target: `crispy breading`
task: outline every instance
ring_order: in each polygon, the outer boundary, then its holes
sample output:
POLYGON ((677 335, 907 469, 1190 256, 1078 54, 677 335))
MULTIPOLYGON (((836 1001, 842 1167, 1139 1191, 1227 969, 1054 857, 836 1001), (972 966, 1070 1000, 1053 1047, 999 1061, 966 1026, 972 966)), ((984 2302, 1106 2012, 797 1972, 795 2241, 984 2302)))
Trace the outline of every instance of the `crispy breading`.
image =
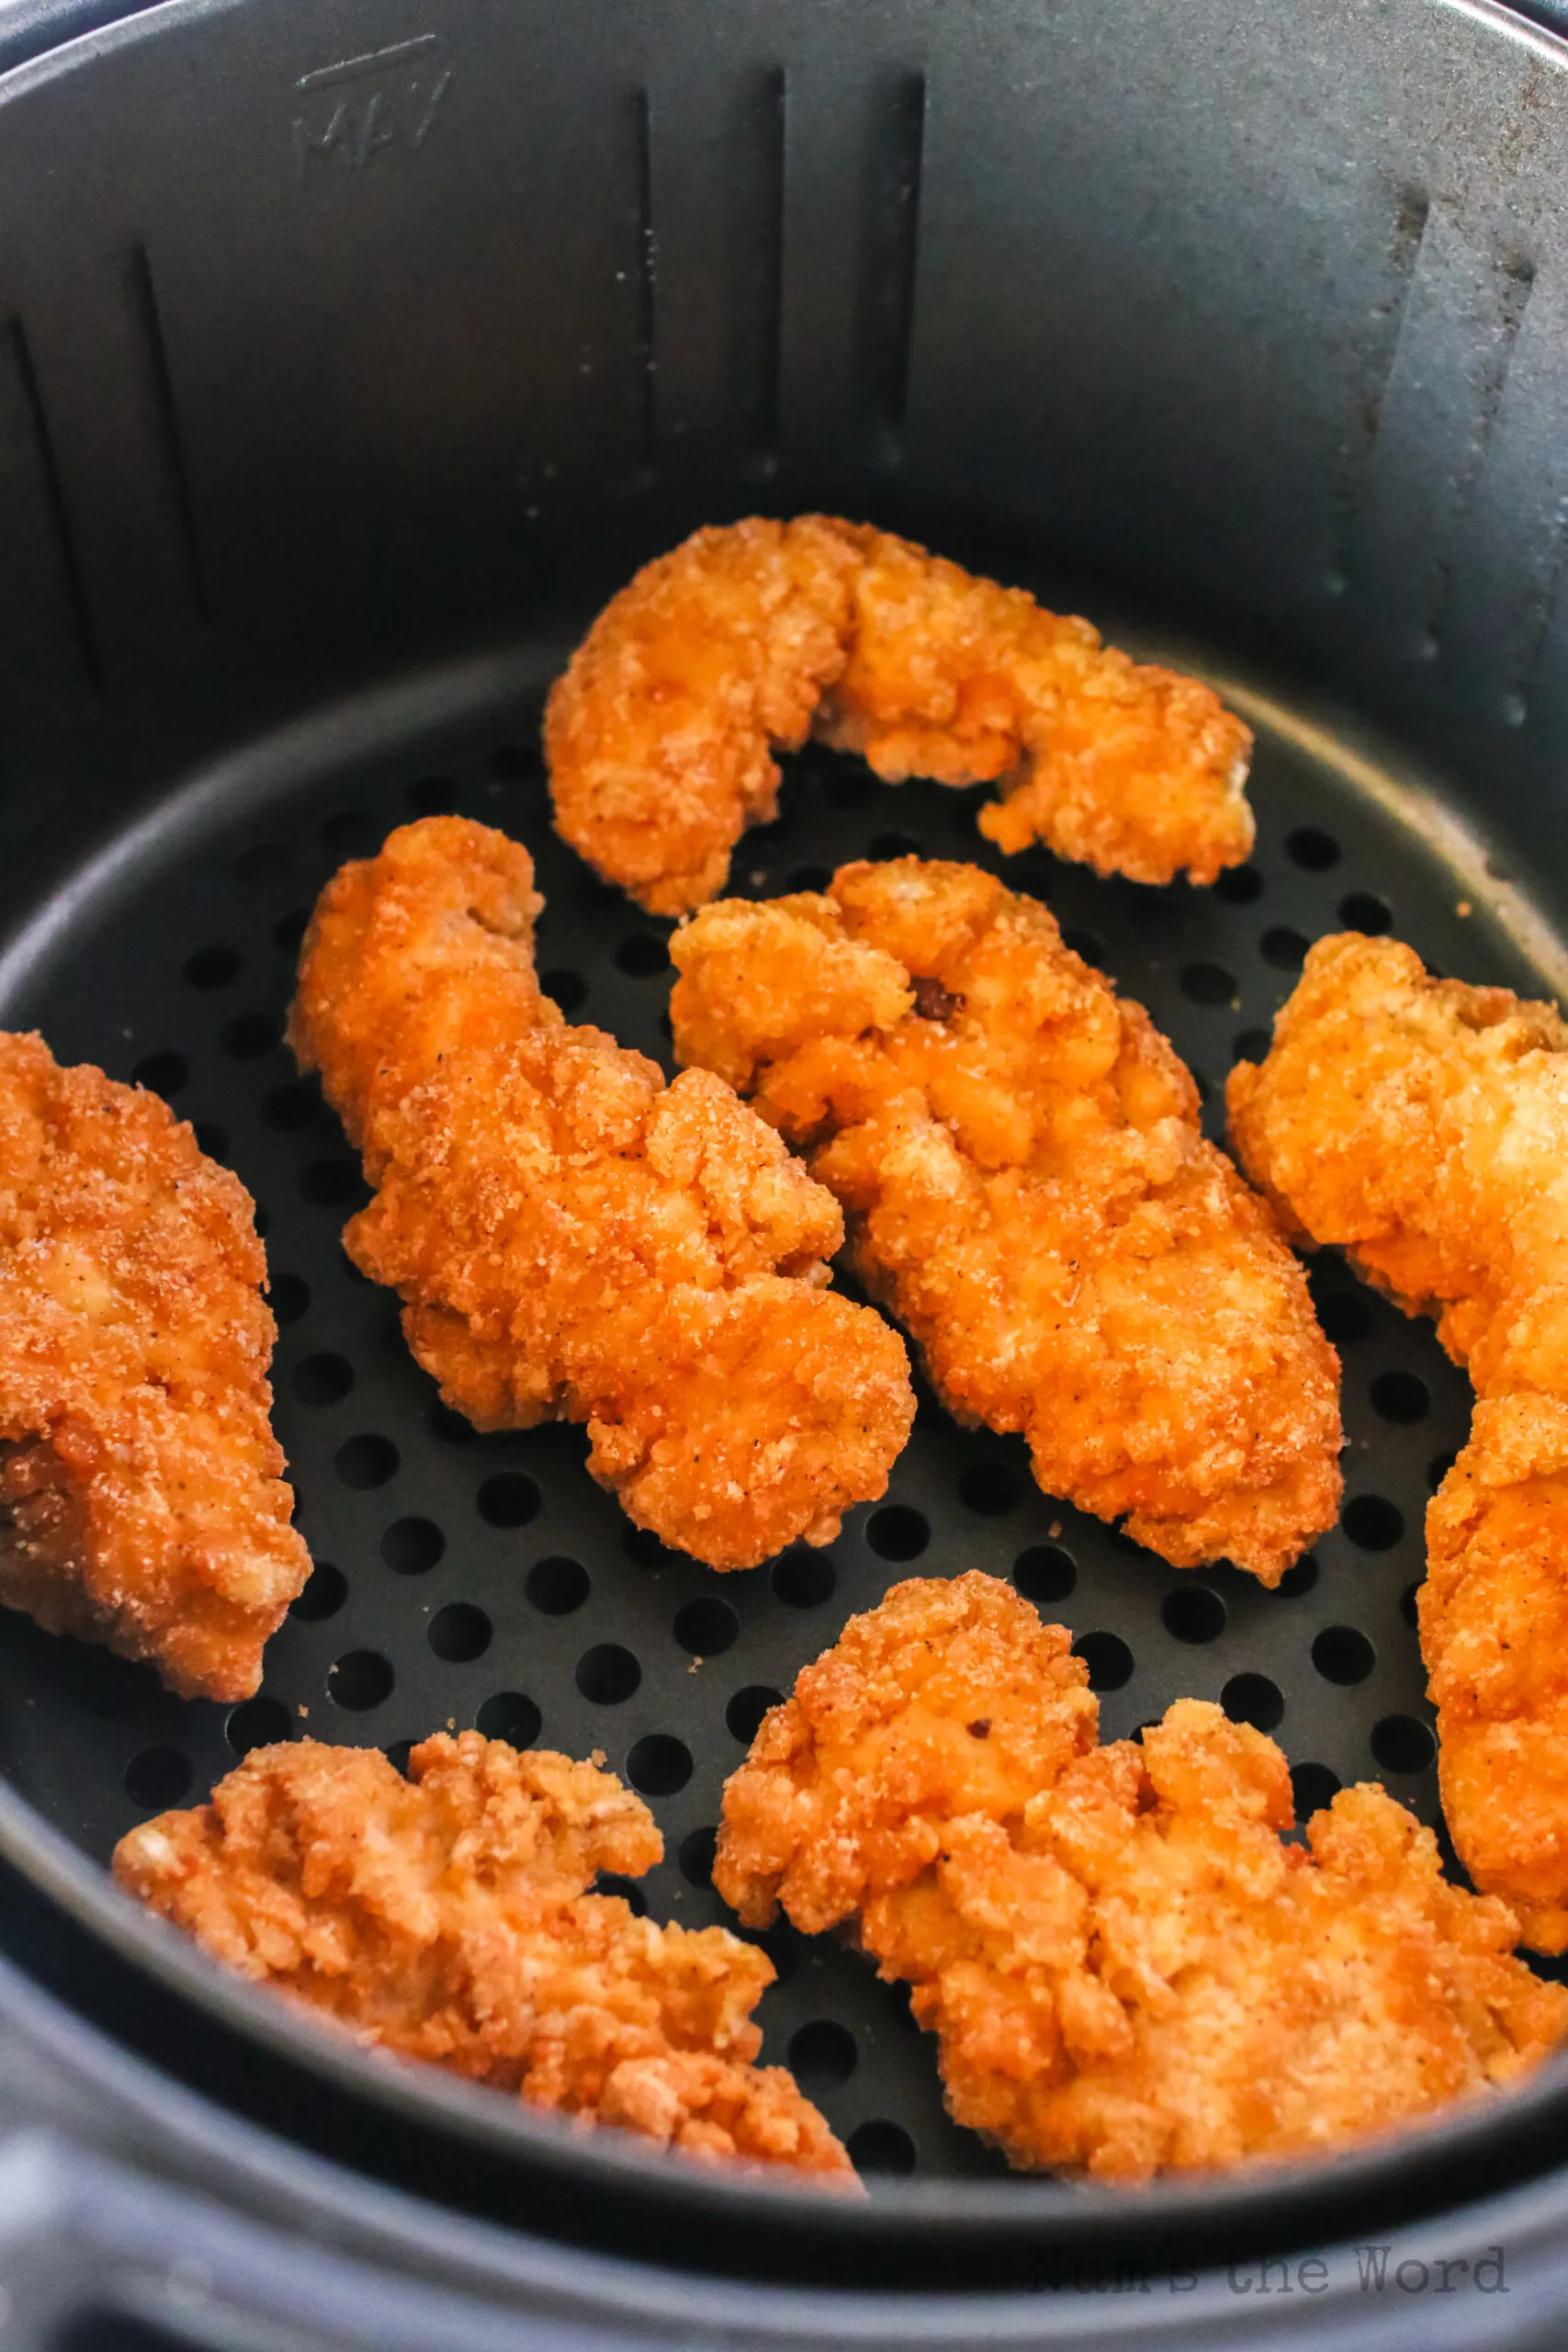
POLYGON ((1479 1396, 1471 1439, 1432 1500, 1427 1521, 1429 1574, 1418 1600, 1422 1647, 1438 1714, 1440 1786, 1454 1845, 1475 1882, 1515 1905, 1530 1944, 1553 1953, 1568 1947, 1568 1030, 1552 1007, 1427 976, 1415 951, 1397 942, 1343 933, 1314 946, 1262 1066, 1238 1064, 1227 1092, 1231 1125, 1243 1160, 1293 1228, 1316 1243, 1334 1243, 1409 1313, 1431 1313, 1449 1354, 1469 1368, 1479 1396))
POLYGON ((829 1293, 827 1261, 842 1236, 837 1204, 788 1155, 774 1133, 715 1077, 691 1072, 668 1086, 656 1065, 594 1028, 569 1026, 534 975, 531 924, 540 906, 526 850, 487 827, 439 817, 395 831, 377 858, 347 865, 321 894, 304 946, 290 1035, 302 1067, 317 1067, 378 1193, 345 1231, 345 1247, 364 1272, 400 1290, 409 1343, 452 1406, 487 1430, 562 1418, 588 1425, 592 1469, 638 1524, 719 1569, 752 1566, 795 1540, 830 1541, 846 1509, 881 1494, 913 1418, 904 1345, 875 1313, 829 1293))
POLYGON ((62 1069, 38 1036, 0 1034, 0 1602, 27 1611, 51 1631, 100 1642, 133 1659, 151 1661, 176 1693, 235 1702, 257 1689, 263 1647, 310 1573, 269 1420, 268 1367, 276 1328, 261 1295, 266 1268, 245 1188, 199 1150, 191 1131, 152 1093, 112 1081, 92 1066, 62 1069))
POLYGON ((1247 856, 1255 829, 1244 795, 1252 737, 1205 684, 1104 647, 1088 621, 1044 612, 1027 593, 976 577, 900 537, 830 517, 809 514, 784 524, 760 518, 703 530, 637 574, 602 613, 549 698, 545 738, 558 830, 589 862, 654 912, 683 913, 719 892, 742 829, 774 815, 779 778, 773 751, 799 749, 808 735, 863 755, 886 782, 919 775, 953 786, 997 781, 1002 797, 981 814, 987 836, 1010 853, 1043 839, 1059 854, 1145 882, 1167 882, 1184 868, 1200 883, 1247 856))
POLYGON ((919 1341, 942 1401, 962 1419, 1026 1435, 1042 1487, 1106 1519, 1128 1513, 1128 1532, 1181 1567, 1227 1555, 1270 1585, 1336 1516, 1340 1490, 1337 1359, 1317 1326, 1302 1273, 1264 1206, 1201 1133, 1194 1081, 1146 1016, 1066 948, 1049 911, 975 867, 908 859, 842 867, 825 894, 708 907, 675 934, 671 1011, 678 1057, 716 1071, 753 1101, 845 1207, 854 1270, 919 1341))
POLYGON ((1083 2172, 1110 2182, 1326 2152, 1519 2077, 1568 2035, 1568 1990, 1539 1981, 1513 1953, 1517 1924, 1506 1905, 1444 1883, 1434 1836, 1376 1786, 1346 1789, 1308 1825, 1309 1849, 1282 1840, 1293 1819, 1287 1763, 1274 1742, 1202 1702, 1180 1700, 1136 1742, 1096 1747, 1097 1709, 1066 1629, 1047 1625, 1004 1583, 973 1573, 899 1584, 798 1679, 793 1697, 766 1715, 747 1761, 727 1784, 714 1883, 749 1925, 765 1926, 778 1906, 808 1933, 851 1920, 884 1978, 909 1983, 915 2018, 936 2035, 950 2112, 999 2144, 1015 2166, 1083 2172))
POLYGON ((619 2125, 699 2158, 787 2165, 831 2179, 852 2175, 845 2153, 785 2070, 754 2065, 761 2034, 750 2015, 775 1972, 763 1953, 716 1927, 695 1932, 636 1917, 624 1898, 585 1893, 600 1871, 639 1876, 662 1857, 661 1838, 646 1806, 608 1772, 547 1751, 524 1753, 468 1732, 433 1736, 412 1750, 406 1781, 382 1753, 302 1741, 252 1751, 202 1807, 165 1814, 127 1834, 113 1857, 118 1882, 194 1937, 210 1956, 379 2049, 431 2063, 571 2116, 619 2125))

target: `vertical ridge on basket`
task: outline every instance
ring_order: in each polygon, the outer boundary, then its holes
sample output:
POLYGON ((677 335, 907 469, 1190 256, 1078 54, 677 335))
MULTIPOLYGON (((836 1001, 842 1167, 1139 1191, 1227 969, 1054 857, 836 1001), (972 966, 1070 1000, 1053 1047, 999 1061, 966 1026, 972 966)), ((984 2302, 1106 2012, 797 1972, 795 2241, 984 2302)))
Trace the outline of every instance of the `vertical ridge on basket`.
POLYGON ((892 466, 901 462, 909 397, 919 260, 927 85, 923 73, 898 76, 875 110, 872 163, 872 232, 868 240, 863 276, 863 362, 885 462, 892 466))
POLYGON ((636 367, 638 460, 645 472, 650 473, 656 465, 658 450, 657 253, 653 203, 652 118, 650 96, 646 86, 635 93, 632 102, 635 181, 635 240, 634 279, 636 297, 634 333, 634 363, 636 367))
POLYGON ((1367 472, 1378 437, 1383 401, 1397 356, 1404 319, 1430 212, 1429 199, 1424 190, 1410 186, 1400 192, 1387 243, 1387 289, 1372 312, 1373 325, 1365 359, 1362 388, 1343 447, 1343 466, 1335 501, 1334 550, 1329 571, 1330 593, 1341 594, 1348 583, 1358 514, 1365 490, 1367 472))
POLYGON ((13 314, 7 322, 7 336, 35 446, 35 451, 73 622, 83 671, 93 694, 101 697, 104 688, 102 662, 75 531, 66 498, 50 423, 46 413, 27 331, 19 315, 13 314))
POLYGON ((130 272, 133 301, 145 342, 157 422, 176 516, 189 597, 194 615, 203 628, 211 628, 212 616, 179 411, 157 299, 155 282, 146 245, 139 241, 130 249, 130 272))
POLYGON ((754 454, 765 463, 776 462, 779 433, 785 224, 788 82, 784 69, 779 65, 764 72, 758 101, 761 159, 761 213, 757 261, 758 338, 754 400, 750 434, 754 454))

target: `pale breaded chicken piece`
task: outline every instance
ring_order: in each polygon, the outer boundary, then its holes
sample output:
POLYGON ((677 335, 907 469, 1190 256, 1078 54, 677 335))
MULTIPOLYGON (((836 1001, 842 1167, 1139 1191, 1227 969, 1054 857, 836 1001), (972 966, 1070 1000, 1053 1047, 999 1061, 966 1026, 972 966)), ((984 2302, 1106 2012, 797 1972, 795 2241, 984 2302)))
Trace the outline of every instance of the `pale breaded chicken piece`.
POLYGON ((522 1753, 470 1732, 432 1736, 412 1751, 406 1782, 382 1753, 302 1741, 252 1751, 202 1807, 165 1814, 127 1834, 113 1857, 118 1883, 192 1935, 212 1958, 346 2030, 364 2045, 425 2061, 574 2117, 618 2125, 699 2158, 785 2165, 837 2181, 853 2178, 846 2154, 785 2070, 752 2064, 761 2038, 750 2015, 775 1972, 763 1953, 716 1927, 694 1932, 636 1917, 625 1900, 585 1893, 600 1871, 637 1876, 661 1859, 662 1842, 647 1807, 609 1773, 549 1752, 522 1753))
POLYGON ((751 1099, 844 1205, 855 1272, 918 1340, 942 1403, 964 1421, 1025 1434, 1042 1487, 1108 1520, 1127 1513, 1128 1532, 1179 1567, 1227 1556, 1270 1586, 1335 1516, 1340 1493, 1337 1359, 1317 1326, 1302 1273, 1263 1205, 1201 1133, 1194 1081, 1146 1016, 1066 948, 1050 912, 975 867, 908 859, 843 867, 825 894, 709 907, 675 934, 671 1011, 678 1057, 716 1071, 751 1099))
POLYGON ((1065 1628, 1045 1625, 1007 1585, 975 1572, 899 1584, 798 1679, 793 1697, 766 1715, 747 1761, 727 1784, 714 1883, 748 1925, 765 1926, 778 1906, 807 1933, 850 1920, 884 1978, 909 1983, 916 2019, 936 2034, 949 2111, 1000 2145, 1014 2166, 1082 2172, 1109 2182, 1325 2153, 1519 2077, 1568 2035, 1568 1990, 1539 1981, 1513 1953, 1517 1924, 1506 1905, 1445 1883, 1433 1835, 1377 1787, 1346 1789, 1309 1824, 1310 1851, 1280 1838, 1293 1819, 1287 1763, 1274 1742, 1202 1702, 1179 1701, 1142 1739, 1096 1747, 1097 1709, 1065 1628))
POLYGON ((1454 1846, 1478 1885, 1503 1896, 1519 1912, 1527 1941, 1552 1953, 1568 1947, 1568 1030, 1552 1007, 1521 1001, 1507 990, 1431 979, 1409 946, 1348 933, 1318 942, 1278 1020, 1269 1058, 1235 1069, 1226 1101, 1239 1155, 1294 1231, 1344 1248, 1359 1269, 1410 1313, 1431 1313, 1449 1354, 1469 1367, 1479 1398, 1470 1441, 1433 1499, 1427 1521, 1429 1575, 1418 1599, 1422 1646, 1438 1713, 1439 1776, 1454 1846))
POLYGON ((779 775, 772 752, 800 748, 808 735, 863 756, 886 782, 923 775, 951 786, 998 781, 1001 797, 981 814, 986 835, 1010 853, 1043 839, 1058 854, 1145 882, 1167 882, 1184 868, 1200 883, 1247 856, 1255 828, 1244 794, 1252 737, 1205 684, 1104 647, 1088 621, 1046 613, 1026 593, 976 577, 901 537, 830 517, 808 515, 783 523, 760 518, 703 530, 637 574, 602 613, 549 698, 545 743, 559 831, 596 869, 657 913, 683 913, 719 892, 742 829, 774 816, 779 775))
POLYGON ((52 1633, 73 1634, 152 1664, 178 1694, 237 1702, 256 1690, 264 1645, 310 1574, 269 1418, 268 1366, 276 1329, 262 1295, 266 1269, 249 1196, 236 1177, 207 1158, 158 1097, 85 1066, 62 1069, 38 1036, 0 1034, 0 1602, 27 1611, 52 1633))
POLYGON ((593 1028, 570 1026, 536 981, 531 925, 540 906, 526 850, 490 829, 452 817, 403 827, 375 859, 347 865, 321 894, 306 939, 289 1034, 303 1068, 317 1067, 378 1193, 344 1237, 356 1265, 401 1294, 408 1342, 452 1406, 487 1430, 562 1419, 588 1425, 592 1469, 638 1524, 718 1569, 752 1566, 796 1539, 829 1541, 850 1506, 881 1494, 913 1418, 904 1345, 876 1314, 829 1293, 827 1260, 842 1238, 839 1208, 726 1084, 700 1072, 667 1085, 655 1064, 593 1028))

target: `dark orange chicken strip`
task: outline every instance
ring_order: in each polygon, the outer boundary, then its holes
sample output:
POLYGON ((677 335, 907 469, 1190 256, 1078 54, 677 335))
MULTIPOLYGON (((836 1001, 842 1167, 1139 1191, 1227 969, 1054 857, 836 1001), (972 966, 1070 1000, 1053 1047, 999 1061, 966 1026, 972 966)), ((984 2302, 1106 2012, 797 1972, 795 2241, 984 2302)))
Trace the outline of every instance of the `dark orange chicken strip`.
POLYGON ((1278 1022, 1268 1060, 1233 1072, 1227 1103, 1239 1152, 1291 1225, 1314 1242, 1341 1245, 1359 1269, 1409 1312, 1433 1314, 1448 1353, 1469 1368, 1479 1396, 1469 1442, 1431 1502, 1427 1521, 1428 1575, 1418 1600, 1422 1647, 1438 1714, 1440 1782, 1453 1844, 1475 1882, 1515 1905, 1529 1942, 1547 1952, 1568 1949, 1568 1030, 1552 1007, 1521 1001, 1509 991, 1431 979, 1410 947, 1348 933, 1318 943, 1278 1022))
POLYGON ((793 1697, 766 1715, 746 1763, 727 1784, 714 1883, 749 1925, 764 1926, 779 1905, 807 1933, 851 1919, 884 1978, 910 1984, 915 2018, 936 2035, 950 2112, 998 2144, 1015 2166, 1083 2172, 1110 2182, 1324 2153, 1518 2078, 1568 2035, 1568 1990, 1540 1982, 1513 1953, 1517 1924, 1506 1905, 1444 1883, 1434 1836, 1376 1786, 1346 1789, 1309 1823, 1307 1849, 1282 1841, 1293 1820, 1287 1763, 1272 1741, 1205 1702, 1179 1700, 1141 1741, 1096 1747, 1097 1708, 1065 1628, 1045 1625, 1004 1583, 973 1573, 898 1585, 798 1679, 793 1697))
POLYGON ((798 749, 809 736, 863 755, 886 782, 923 775, 954 786, 996 780, 1002 795, 980 819, 987 837, 1010 853, 1040 839, 1061 855, 1145 882, 1165 883, 1184 868, 1200 883, 1247 856, 1254 827, 1243 793, 1252 738, 1205 684, 1106 648, 1088 621, 1046 613, 1026 593, 976 577, 900 537, 827 516, 706 528, 642 571, 604 609, 551 695, 545 739, 558 831, 596 869, 657 913, 683 913, 717 894, 742 829, 774 816, 779 776, 773 752, 798 749))
POLYGON ((640 1875, 662 1857, 661 1840, 646 1806, 606 1772, 548 1752, 525 1753, 471 1732, 429 1738, 412 1751, 407 1782, 381 1753, 303 1741, 253 1751, 200 1808, 165 1814, 127 1834, 113 1858, 118 1883, 195 1938, 210 1957, 347 2030, 364 2044, 433 2064, 576 2118, 620 2126, 702 2159, 786 2165, 841 2184, 853 2179, 847 2155, 785 2071, 753 2064, 761 2037, 750 2014, 774 1973, 764 1954, 717 1927, 693 1932, 636 1917, 625 1900, 585 1893, 599 1871, 640 1875))
POLYGON ((457 818, 434 818, 394 832, 378 858, 344 866, 321 898, 305 944, 290 1033, 302 1067, 317 1067, 378 1193, 344 1235, 361 1270, 401 1293, 409 1344, 452 1405, 482 1429, 517 1428, 557 1418, 587 1423, 592 1469, 639 1525, 719 1569, 755 1566, 795 1539, 829 1541, 847 1508, 882 1493, 914 1413, 905 1350, 879 1316, 830 1293, 826 1261, 842 1238, 838 1206, 723 1081, 694 1072, 667 1086, 656 1065, 593 1028, 569 1026, 535 978, 531 928, 539 906, 527 852, 493 831, 457 818))
POLYGON ((855 1271, 919 1341, 942 1401, 963 1420, 1026 1436, 1042 1487, 1106 1519, 1127 1514, 1129 1533, 1180 1567, 1227 1556, 1270 1585, 1337 1513, 1337 1361, 1317 1327, 1302 1273, 1264 1206, 1201 1133, 1194 1081, 1145 1013, 1066 948, 1051 914, 975 867, 906 860, 843 867, 828 890, 761 904, 724 900, 677 932, 671 949, 682 974, 671 1001, 678 1057, 717 1072, 751 1099, 844 1205, 855 1271))
POLYGON ((151 1661, 175 1692, 227 1701, 247 1698, 258 1686, 263 1647, 310 1573, 269 1420, 268 1367, 276 1328, 261 1295, 266 1269, 249 1196, 234 1175, 210 1161, 157 1097, 85 1067, 61 1069, 38 1036, 0 1035, 0 1602, 27 1611, 51 1631, 104 1643, 130 1658, 151 1661))

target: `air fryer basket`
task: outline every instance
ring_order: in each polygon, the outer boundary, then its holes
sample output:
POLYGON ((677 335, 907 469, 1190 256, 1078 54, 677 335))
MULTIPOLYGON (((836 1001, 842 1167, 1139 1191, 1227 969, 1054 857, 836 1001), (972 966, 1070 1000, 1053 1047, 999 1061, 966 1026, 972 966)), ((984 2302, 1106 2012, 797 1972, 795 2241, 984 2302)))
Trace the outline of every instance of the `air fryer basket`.
MULTIPOLYGON (((276 1417, 317 1569, 243 1708, 180 1704, 150 1674, 7 1617, 0 1630, 0 2002, 17 2052, 0 2078, 20 2151, 48 2146, 52 2194, 0 2189, 17 2321, 139 2310, 223 2343, 212 2282, 308 2339, 265 2245, 305 2210, 324 2243, 319 2341, 467 2341, 472 2312, 417 2334, 400 2272, 607 2331, 964 2343, 1076 2334, 1090 2286, 1145 2265, 1162 2293, 1095 2316, 1097 2331, 1207 2335, 1256 2324, 1224 2264, 1378 2230, 1459 2256, 1508 2236, 1516 2294, 1484 2312, 1495 2341, 1568 2288, 1568 2184, 1555 2170, 1568 2095, 1557 2068, 1512 2100, 1320 2168, 1113 2197, 1018 2177, 943 2117, 931 2042, 852 1951, 775 1930, 765 2055, 792 2064, 867 2174, 863 2208, 703 2175, 335 2047, 225 1979, 112 1894, 100 1865, 131 1823, 204 1792, 250 1746, 298 1734, 396 1747, 447 1724, 605 1756, 652 1804, 668 1851, 641 1891, 660 1917, 723 1918, 707 1878, 721 1789, 768 1702, 897 1577, 987 1567, 1073 1627, 1115 1737, 1196 1693, 1280 1738, 1304 1810, 1369 1775, 1440 1822, 1413 1607, 1426 1499, 1467 1427, 1470 1389, 1434 1342, 1325 1259, 1314 1292, 1344 1360, 1348 1498, 1341 1524, 1272 1596, 1228 1568, 1182 1576, 1034 1488, 1021 1443, 959 1430, 927 1399, 887 1493, 829 1548, 723 1578, 639 1537, 587 1476, 575 1430, 479 1438, 443 1408, 338 1238, 364 1188, 340 1130, 280 1041, 303 918, 325 876, 412 814, 457 808, 526 841, 547 897, 539 965, 560 1004, 668 1063, 666 930, 597 881, 552 835, 536 736, 543 691, 602 595, 698 521, 818 505, 889 523, 1209 674, 1256 728, 1257 854, 1210 893, 1103 883, 1036 852, 998 865, 965 793, 878 786, 856 762, 814 752, 789 764, 780 820, 740 845, 734 887, 770 894, 857 854, 976 857, 1050 902, 1073 943, 1148 1006, 1200 1077, 1215 1136, 1231 1060, 1257 1050, 1314 935, 1393 927, 1442 971, 1557 994, 1568 975, 1568 283, 1558 190, 1568 143, 1568 49, 1480 0, 999 0, 963 12, 932 0, 739 0, 566 13, 530 0, 451 0, 434 25, 406 0, 171 0, 0 79, 0 1021, 163 1092, 259 1201, 279 1322, 276 1417), (701 2273, 832 2283, 828 2301, 705 2283, 701 2273), (923 2284, 981 2297, 895 2308, 849 2290, 923 2284), (167 2267, 210 2229, 192 2316, 167 2267)), ((1359 2301, 1351 2264, 1310 2324, 1442 2335, 1449 2305, 1359 2301)))

